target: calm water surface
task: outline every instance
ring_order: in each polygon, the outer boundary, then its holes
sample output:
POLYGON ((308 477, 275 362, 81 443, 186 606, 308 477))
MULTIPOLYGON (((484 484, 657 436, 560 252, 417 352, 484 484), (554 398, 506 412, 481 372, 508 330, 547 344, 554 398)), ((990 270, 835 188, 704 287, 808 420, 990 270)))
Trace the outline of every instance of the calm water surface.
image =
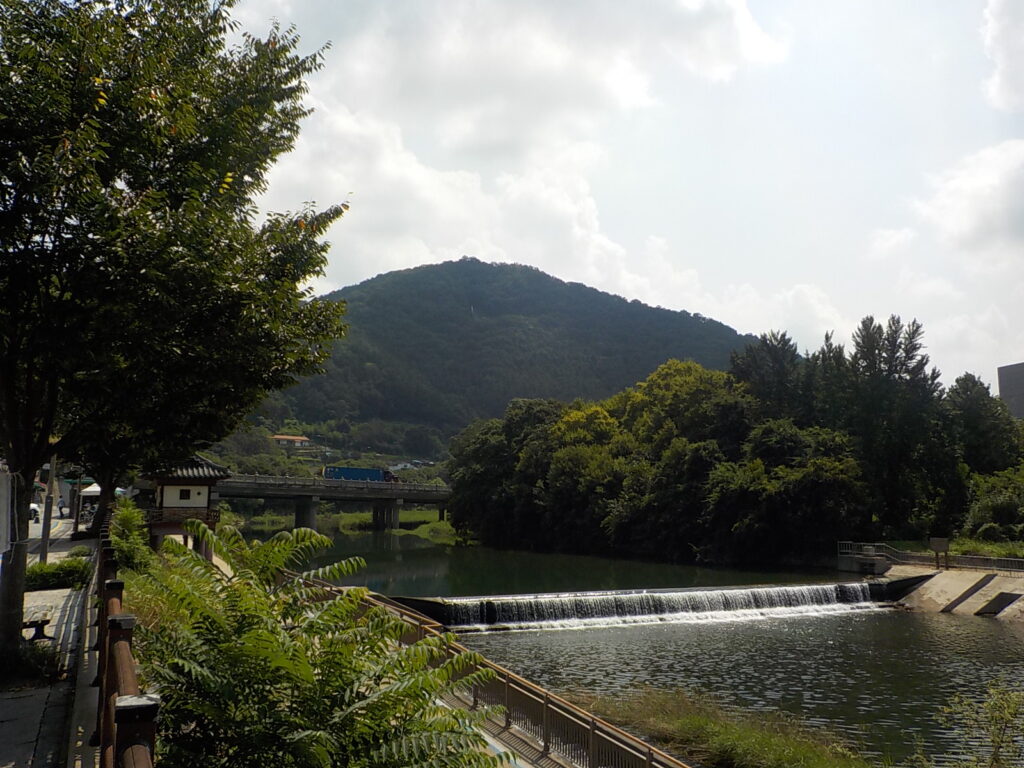
MULTIPOLYGON (((841 732, 872 755, 906 759, 919 737, 940 765, 951 761, 949 753, 958 736, 939 724, 937 713, 956 692, 981 698, 987 681, 999 675, 1012 680, 1024 679, 1024 625, 972 617, 877 610, 828 615, 720 622, 466 634, 463 642, 498 663, 557 692, 581 689, 618 693, 640 685, 707 691, 731 705, 756 710, 784 710, 841 732)), ((413 536, 378 533, 357 536, 338 535, 324 563, 356 554, 367 560, 368 567, 352 582, 392 596, 455 596, 645 588, 692 587, 848 581, 850 576, 831 573, 739 571, 583 557, 438 546, 413 536)))
POLYGON ((443 547, 415 536, 378 532, 356 536, 335 535, 333 548, 318 561, 325 564, 355 554, 367 560, 367 568, 345 582, 360 585, 390 596, 451 596, 492 595, 649 588, 732 586, 737 585, 831 582, 844 579, 840 574, 826 571, 810 572, 716 569, 605 558, 488 549, 484 547, 443 547))

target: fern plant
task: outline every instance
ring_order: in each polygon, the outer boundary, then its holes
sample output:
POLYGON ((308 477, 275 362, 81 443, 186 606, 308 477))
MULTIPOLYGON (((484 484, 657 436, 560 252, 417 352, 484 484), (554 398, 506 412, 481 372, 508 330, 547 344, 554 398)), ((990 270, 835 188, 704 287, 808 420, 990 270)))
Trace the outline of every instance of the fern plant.
POLYGON ((313 554, 329 546, 331 540, 307 528, 282 532, 265 542, 247 542, 235 528, 223 525, 217 533, 199 521, 188 521, 187 531, 210 547, 222 564, 214 564, 173 540, 165 541, 162 562, 148 573, 131 574, 125 589, 140 620, 137 645, 145 684, 162 695, 157 758, 163 767, 219 766, 241 768, 270 766, 380 768, 416 767, 487 768, 504 764, 506 758, 488 753, 478 727, 487 712, 450 708, 441 703, 445 695, 491 679, 476 653, 447 654, 450 637, 428 637, 409 646, 400 642, 409 625, 384 609, 364 605, 365 588, 351 588, 340 594, 308 580, 346 577, 365 564, 357 557, 296 575, 288 569, 302 568, 313 554))

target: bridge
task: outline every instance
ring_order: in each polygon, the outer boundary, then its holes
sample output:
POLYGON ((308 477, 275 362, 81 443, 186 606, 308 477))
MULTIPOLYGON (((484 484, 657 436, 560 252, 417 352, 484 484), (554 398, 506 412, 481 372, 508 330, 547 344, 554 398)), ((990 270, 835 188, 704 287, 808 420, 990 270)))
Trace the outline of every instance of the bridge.
POLYGON ((315 527, 317 506, 321 500, 350 501, 370 501, 373 505, 373 525, 379 529, 398 527, 400 509, 405 503, 438 505, 439 519, 443 519, 450 492, 448 486, 417 483, 336 480, 317 477, 272 476, 235 474, 218 482, 211 490, 211 504, 218 499, 237 498, 290 498, 296 502, 295 527, 315 527))

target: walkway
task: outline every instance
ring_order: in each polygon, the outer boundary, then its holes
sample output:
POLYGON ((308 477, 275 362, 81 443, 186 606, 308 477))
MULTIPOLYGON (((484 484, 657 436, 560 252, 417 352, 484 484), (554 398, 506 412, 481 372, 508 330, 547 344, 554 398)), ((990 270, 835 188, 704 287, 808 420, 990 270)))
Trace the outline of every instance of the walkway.
MULTIPOLYGON (((63 768, 68 754, 68 725, 75 691, 82 624, 82 610, 85 603, 86 590, 61 589, 29 592, 25 596, 26 609, 35 606, 48 606, 51 612, 51 622, 45 629, 49 640, 37 641, 37 645, 55 647, 59 674, 50 684, 37 682, 5 684, 0 690, 0 768, 63 768)), ((52 521, 49 563, 63 558, 70 549, 78 544, 95 545, 93 540, 71 542, 71 520, 57 518, 52 521)), ((42 524, 33 522, 30 526, 29 564, 38 561, 42 524)), ((25 630, 25 638, 31 637, 33 630, 25 630)))

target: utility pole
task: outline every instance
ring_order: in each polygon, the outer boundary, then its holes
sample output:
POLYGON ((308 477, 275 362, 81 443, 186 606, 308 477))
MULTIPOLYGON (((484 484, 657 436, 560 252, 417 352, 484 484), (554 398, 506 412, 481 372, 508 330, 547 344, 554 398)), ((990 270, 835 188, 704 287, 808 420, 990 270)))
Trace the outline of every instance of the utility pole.
POLYGON ((57 464, 57 458, 54 454, 50 459, 49 470, 48 487, 47 494, 45 499, 41 543, 39 554, 39 563, 47 563, 52 512, 55 499, 57 464))

